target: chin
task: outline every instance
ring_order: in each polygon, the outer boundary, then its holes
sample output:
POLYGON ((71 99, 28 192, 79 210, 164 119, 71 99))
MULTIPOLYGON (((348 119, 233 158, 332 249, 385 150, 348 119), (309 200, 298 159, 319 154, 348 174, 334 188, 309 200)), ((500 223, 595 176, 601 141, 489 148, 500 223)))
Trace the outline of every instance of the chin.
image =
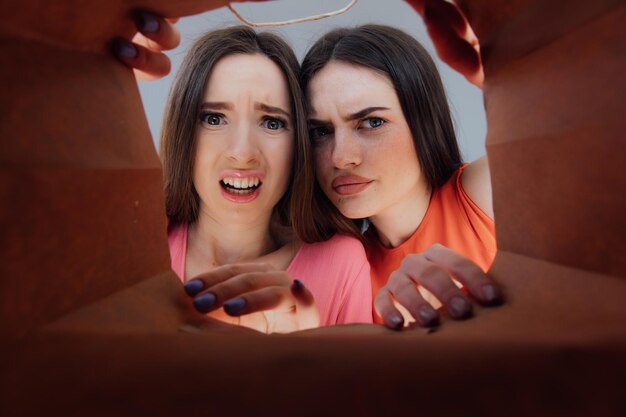
POLYGON ((369 211, 363 209, 363 205, 356 202, 345 203, 340 202, 336 202, 336 207, 338 208, 342 215, 350 219, 357 219, 368 218, 373 214, 369 211))

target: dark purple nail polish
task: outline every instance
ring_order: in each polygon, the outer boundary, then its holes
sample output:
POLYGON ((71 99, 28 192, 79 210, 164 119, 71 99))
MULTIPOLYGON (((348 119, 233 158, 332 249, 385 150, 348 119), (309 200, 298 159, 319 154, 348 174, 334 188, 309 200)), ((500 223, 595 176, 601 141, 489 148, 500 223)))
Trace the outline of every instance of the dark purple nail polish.
POLYGON ((137 25, 141 32, 154 33, 158 31, 160 27, 160 23, 156 17, 149 13, 141 12, 137 14, 136 19, 137 25))
POLYGON ((387 318, 386 323, 387 327, 388 327, 394 330, 398 330, 402 328, 404 323, 404 320, 402 316, 394 313, 387 318))
POLYGON ((464 298, 460 296, 454 296, 450 301, 450 308, 453 318, 458 319, 464 318, 470 315, 471 311, 471 304, 464 298))
POLYGON ((502 297, 501 293, 497 287, 491 284, 485 284, 482 288, 482 294, 485 302, 491 304, 496 304, 500 302, 502 297))
POLYGON ((200 312, 205 313, 211 310, 211 308, 215 305, 216 299, 215 294, 209 292, 199 296, 194 299, 193 303, 195 308, 200 312))
POLYGON ((138 53, 136 47, 132 43, 125 39, 118 38, 113 41, 113 51, 118 57, 132 59, 136 58, 138 53))
POLYGON ((293 282, 293 288, 294 292, 300 293, 302 292, 304 288, 304 284, 298 279, 294 279, 293 282))
POLYGON ((227 314, 234 316, 238 315, 243 312, 247 305, 247 301, 243 298, 236 298, 228 301, 224 303, 223 307, 227 314))
POLYGON ((424 306, 419 309, 419 316, 421 320, 423 325, 428 326, 436 326, 439 322, 439 317, 436 311, 432 307, 428 306, 424 306))
POLYGON ((190 296, 194 296, 204 289, 204 282, 198 279, 194 279, 189 281, 184 284, 184 289, 187 295, 190 296))

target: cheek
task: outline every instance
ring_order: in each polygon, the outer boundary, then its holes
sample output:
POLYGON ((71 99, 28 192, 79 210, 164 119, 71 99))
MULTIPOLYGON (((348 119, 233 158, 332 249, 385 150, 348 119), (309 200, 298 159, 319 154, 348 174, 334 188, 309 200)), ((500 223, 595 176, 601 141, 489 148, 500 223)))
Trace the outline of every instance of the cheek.
POLYGON ((312 151, 314 162, 315 174, 319 182, 323 184, 323 178, 325 178, 332 169, 330 155, 325 146, 318 144, 317 146, 313 146, 312 151))

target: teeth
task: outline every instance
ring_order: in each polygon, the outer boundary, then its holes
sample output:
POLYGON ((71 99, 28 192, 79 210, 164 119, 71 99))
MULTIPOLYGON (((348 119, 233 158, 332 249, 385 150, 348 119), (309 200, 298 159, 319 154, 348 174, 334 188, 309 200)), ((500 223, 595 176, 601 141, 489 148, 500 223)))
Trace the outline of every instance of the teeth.
POLYGON ((239 195, 245 195, 249 194, 253 192, 253 190, 247 189, 243 190, 245 189, 239 190, 235 189, 235 190, 230 191, 231 193, 239 195))
POLYGON ((232 177, 227 177, 221 180, 225 185, 241 190, 246 190, 253 187, 257 187, 261 182, 259 178, 257 177, 238 178, 232 177))

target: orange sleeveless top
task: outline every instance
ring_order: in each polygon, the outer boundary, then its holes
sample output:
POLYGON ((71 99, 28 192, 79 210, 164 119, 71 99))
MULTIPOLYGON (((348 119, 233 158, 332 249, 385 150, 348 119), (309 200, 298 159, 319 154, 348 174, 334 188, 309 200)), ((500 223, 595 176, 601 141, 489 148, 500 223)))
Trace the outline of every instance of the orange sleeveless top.
MULTIPOLYGON (((467 164, 463 164, 452 176, 450 180, 432 194, 429 206, 420 225, 411 237, 397 248, 386 248, 376 239, 372 239, 373 243, 367 245, 366 251, 371 267, 372 293, 374 298, 381 287, 385 285, 390 274, 397 269, 406 255, 423 251, 435 243, 439 243, 457 252, 470 259, 487 272, 495 256, 496 251, 495 228, 494 222, 472 201, 462 188, 461 177, 463 170, 467 164)), ((380 318, 374 313, 375 321, 381 323, 380 318)))

